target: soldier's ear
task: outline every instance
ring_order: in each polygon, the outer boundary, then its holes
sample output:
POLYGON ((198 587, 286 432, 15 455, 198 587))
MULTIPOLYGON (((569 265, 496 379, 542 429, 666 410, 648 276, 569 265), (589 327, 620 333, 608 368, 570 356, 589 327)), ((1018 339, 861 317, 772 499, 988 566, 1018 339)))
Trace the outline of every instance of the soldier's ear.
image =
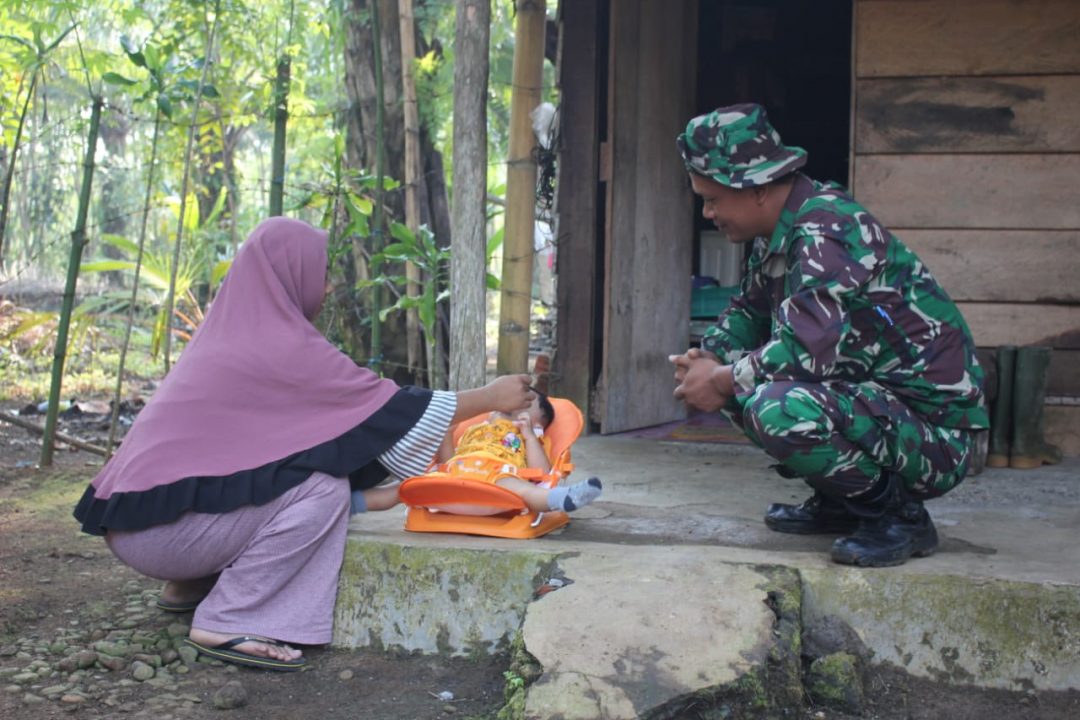
POLYGON ((755 201, 758 206, 763 206, 767 198, 771 184, 767 183, 752 188, 755 197, 755 201))

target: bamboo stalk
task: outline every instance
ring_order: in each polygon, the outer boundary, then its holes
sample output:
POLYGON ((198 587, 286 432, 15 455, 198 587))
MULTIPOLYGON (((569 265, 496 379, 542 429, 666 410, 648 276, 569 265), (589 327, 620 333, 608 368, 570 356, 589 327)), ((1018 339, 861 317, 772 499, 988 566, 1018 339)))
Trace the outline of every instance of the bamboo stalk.
POLYGON ((531 124, 530 112, 541 102, 541 92, 546 16, 544 0, 515 0, 516 19, 507 179, 507 198, 497 361, 498 374, 527 372, 535 223, 536 164, 533 154, 535 139, 531 124))
POLYGON ((269 216, 279 216, 283 214, 283 198, 288 110, 287 104, 291 71, 291 59, 285 54, 278 60, 274 94, 275 101, 273 145, 272 146, 272 162, 269 207, 269 216))
POLYGON ((91 192, 103 99, 95 96, 92 108, 75 229, 71 235, 71 246, 65 287, 55 343, 52 373, 40 463, 43 468, 52 464, 56 426, 64 367, 66 359, 68 336, 82 254, 86 243, 86 222, 91 192))
MULTIPOLYGON (((375 205, 373 215, 372 242, 372 255, 382 250, 384 226, 385 133, 383 67, 382 60, 379 0, 370 0, 372 31, 373 61, 376 90, 376 123, 375 134, 376 156, 376 174, 375 205)), ((373 287, 372 300, 371 356, 369 362, 370 369, 381 375, 382 359, 382 343, 380 314, 382 306, 382 287, 373 287)))
POLYGON ((155 111, 155 117, 152 140, 152 146, 143 208, 134 276, 126 326, 120 352, 117 380, 106 448, 106 457, 110 456, 114 446, 123 386, 123 378, 133 325, 143 259, 148 218, 152 194, 160 132, 161 118, 161 111, 155 111))
MULTIPOLYGON (((78 439, 72 436, 54 430, 53 435, 55 439, 77 448, 100 455, 108 457, 109 453, 107 449, 78 439)), ((0 420, 41 435, 45 435, 46 428, 6 413, 0 413, 0 420)))
MULTIPOLYGON (((405 212, 406 226, 418 237, 420 218, 418 186, 422 176, 420 165, 419 134, 420 130, 414 72, 415 50, 415 28, 412 0, 399 0, 399 24, 403 95, 405 212)), ((406 313, 407 347, 407 359, 410 369, 418 368, 421 349, 421 333, 418 310, 410 307, 406 313)), ((419 296, 420 270, 413 262, 407 261, 405 265, 406 275, 406 295, 411 298, 419 296)), ((433 377, 434 369, 430 354, 434 338, 427 338, 428 354, 427 361, 429 386, 434 387, 433 377)), ((413 371, 418 377, 420 371, 413 371)))
POLYGON ((191 160, 201 98, 206 82, 214 40, 220 17, 220 0, 216 0, 214 10, 214 21, 207 38, 206 50, 201 74, 193 104, 192 117, 189 129, 184 159, 184 170, 181 188, 178 225, 170 276, 170 282, 166 300, 164 350, 164 371, 168 373, 170 365, 172 315, 175 302, 175 292, 181 248, 188 187, 189 185, 191 160))
POLYGON ((10 197, 16 161, 29 105, 33 97, 38 75, 36 71, 32 74, 26 100, 20 115, 12 147, 10 160, 5 178, 0 205, 0 268, 4 267, 4 242, 6 231, 7 221, 9 214, 10 197))

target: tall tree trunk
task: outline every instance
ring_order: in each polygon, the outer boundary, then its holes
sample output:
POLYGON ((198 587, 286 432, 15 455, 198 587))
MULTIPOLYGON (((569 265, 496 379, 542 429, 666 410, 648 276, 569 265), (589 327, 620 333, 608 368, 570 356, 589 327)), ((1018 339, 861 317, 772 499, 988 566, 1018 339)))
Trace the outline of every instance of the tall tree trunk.
POLYGON ((75 228, 71 235, 71 247, 65 287, 56 335, 50 388, 40 465, 44 467, 51 466, 53 458, 55 435, 63 375, 67 351, 67 341, 82 253, 86 243, 86 224, 94 171, 96 150, 103 101, 99 96, 93 103, 75 228))
POLYGON ((487 163, 486 99, 488 86, 491 9, 489 0, 457 0, 456 15, 454 85, 452 247, 451 261, 450 364, 450 388, 456 390, 478 387, 484 384, 486 369, 486 209, 487 163))
MULTIPOLYGON (((404 129, 401 72, 400 32, 380 32, 380 62, 385 83, 383 89, 383 143, 378 143, 375 138, 376 116, 379 111, 376 96, 375 54, 371 24, 373 3, 377 3, 377 8, 381 18, 398 18, 398 0, 350 0, 346 15, 345 46, 345 84, 350 106, 346 126, 346 160, 350 168, 368 173, 374 170, 377 151, 381 144, 385 154, 385 176, 401 180, 404 176, 404 129)), ((380 328, 381 360, 384 374, 398 382, 407 383, 413 381, 409 369, 404 318, 399 314, 392 314, 380 328)), ((366 277, 370 274, 365 258, 370 255, 371 238, 354 237, 352 241, 353 271, 357 277, 366 277)), ((404 198, 399 187, 398 191, 384 193, 383 209, 389 218, 403 218, 404 198)), ((374 320, 371 307, 349 314, 356 326, 354 334, 364 334, 363 318, 374 320)))

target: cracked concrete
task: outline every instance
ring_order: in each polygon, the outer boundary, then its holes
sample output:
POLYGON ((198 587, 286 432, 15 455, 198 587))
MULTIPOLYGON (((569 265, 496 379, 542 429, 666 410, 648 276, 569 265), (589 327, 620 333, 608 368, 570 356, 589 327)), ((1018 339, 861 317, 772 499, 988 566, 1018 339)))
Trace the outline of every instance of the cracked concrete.
POLYGON ((747 446, 674 443, 589 435, 574 445, 575 477, 600 476, 606 484, 602 501, 579 512, 565 530, 531 541, 405 533, 400 509, 354 518, 346 560, 356 571, 343 576, 335 644, 465 654, 504 648, 520 630, 525 648, 544 668, 526 692, 524 717, 638 717, 692 695, 737 686, 751 700, 779 636, 763 585, 767 568, 789 568, 803 588, 798 613, 805 624, 833 616, 850 625, 872 654, 872 662, 891 662, 914 674, 944 681, 1013 689, 1064 689, 1080 687, 1080 459, 1068 458, 1062 465, 1027 471, 988 470, 928 506, 943 540, 938 554, 892 569, 864 570, 835 566, 826 556, 832 538, 788 536, 769 532, 760 520, 769 501, 802 501, 809 489, 770 471, 768 457, 747 446), (536 600, 529 592, 557 572, 573 582, 536 600), (427 560, 379 569, 388 553, 427 560))

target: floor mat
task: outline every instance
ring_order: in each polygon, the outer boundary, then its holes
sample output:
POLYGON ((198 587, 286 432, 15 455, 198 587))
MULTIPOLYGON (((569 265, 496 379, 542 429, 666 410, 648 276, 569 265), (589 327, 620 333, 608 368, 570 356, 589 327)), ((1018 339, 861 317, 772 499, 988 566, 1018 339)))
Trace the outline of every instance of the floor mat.
POLYGON ((716 414, 691 415, 687 419, 619 433, 618 436, 685 442, 750 444, 749 438, 722 415, 716 414))

